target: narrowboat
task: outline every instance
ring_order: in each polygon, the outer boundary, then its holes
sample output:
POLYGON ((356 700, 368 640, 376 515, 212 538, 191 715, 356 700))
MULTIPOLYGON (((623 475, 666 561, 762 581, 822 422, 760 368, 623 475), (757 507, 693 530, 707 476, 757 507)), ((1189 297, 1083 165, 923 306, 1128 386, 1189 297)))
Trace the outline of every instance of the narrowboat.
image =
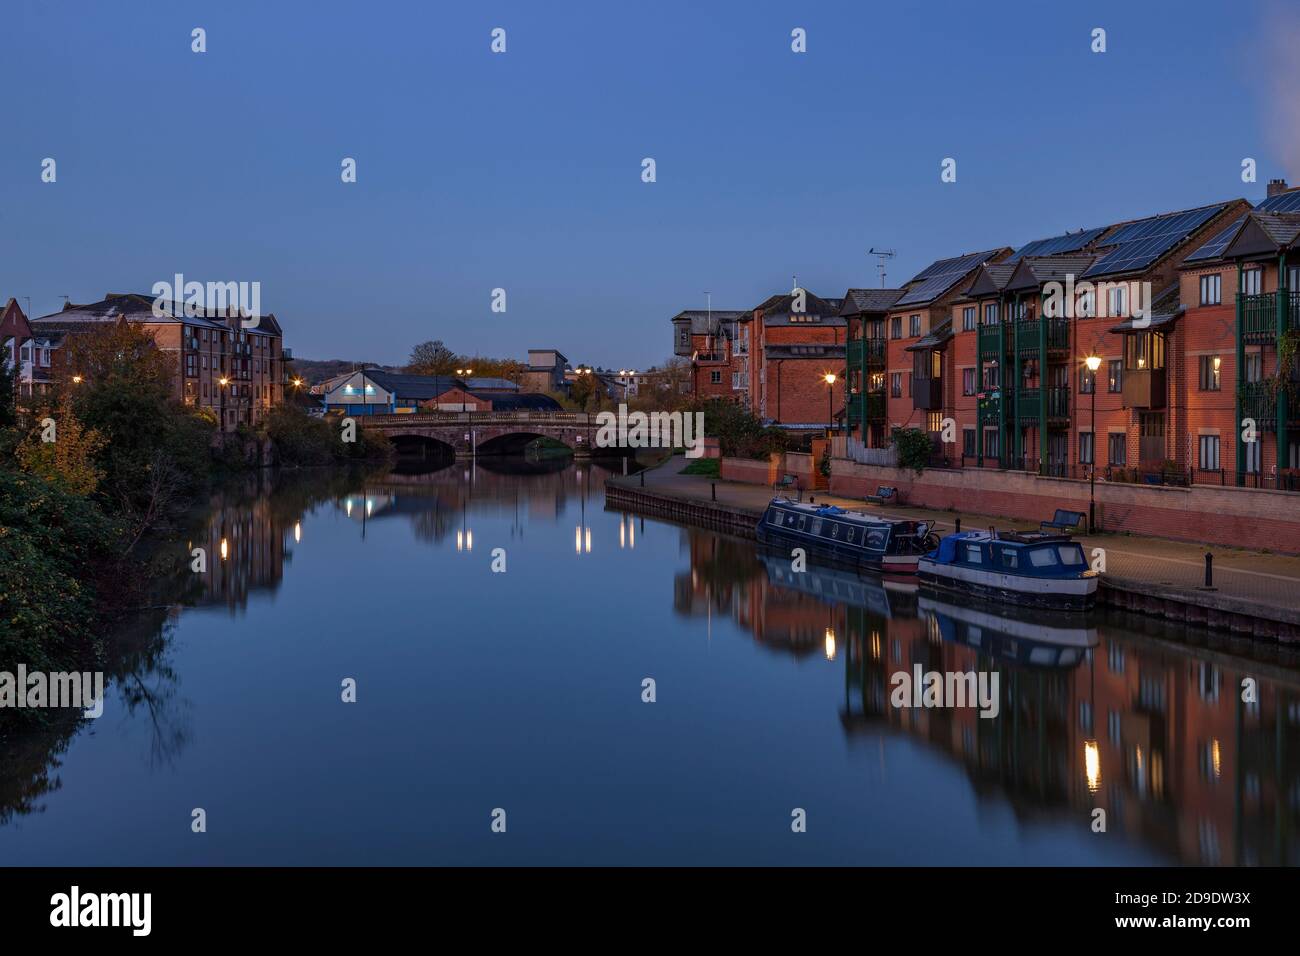
POLYGON ((756 529, 760 543, 783 547, 802 547, 812 554, 832 561, 894 574, 915 574, 921 556, 938 545, 938 539, 926 522, 885 519, 826 505, 814 505, 777 497, 770 502, 756 529))
POLYGON ((873 614, 886 618, 914 616, 919 585, 914 575, 894 577, 886 575, 861 576, 856 570, 810 566, 803 572, 794 572, 788 555, 762 554, 760 558, 770 582, 778 586, 813 596, 824 602, 866 609, 873 614))
POLYGON ((924 585, 995 601, 1066 610, 1085 610, 1095 603, 1099 575, 1089 568, 1081 545, 1067 536, 1040 532, 998 532, 994 530, 957 533, 944 537, 935 549, 922 557, 918 565, 918 576, 924 585))
POLYGON ((1099 642, 1096 628, 1088 625, 1088 620, 1075 613, 1017 609, 980 609, 947 601, 925 594, 918 599, 918 609, 932 633, 936 632, 943 640, 968 646, 983 654, 1026 668, 1049 670, 1070 670, 1084 661, 1088 650, 1097 646, 1099 642))

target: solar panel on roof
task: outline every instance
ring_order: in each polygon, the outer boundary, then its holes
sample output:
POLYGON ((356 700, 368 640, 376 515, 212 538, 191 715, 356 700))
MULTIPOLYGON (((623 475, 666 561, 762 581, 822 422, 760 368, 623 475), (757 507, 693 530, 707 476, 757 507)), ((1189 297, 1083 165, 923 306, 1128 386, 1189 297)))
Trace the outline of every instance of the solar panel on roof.
POLYGON ((1222 254, 1232 236, 1240 226, 1245 216, 1238 218, 1229 226, 1217 234, 1187 257, 1187 261, 1196 261, 1216 258, 1222 254))
POLYGON ((1267 198, 1255 207, 1258 211, 1275 213, 1300 211, 1300 188, 1287 192, 1278 194, 1267 198))
POLYGON ((1079 251, 1105 232, 1108 227, 1100 227, 1033 241, 1020 248, 1007 261, 1014 262, 1029 256, 1047 256, 1079 251))
POLYGON ((1139 270, 1153 263, 1223 209, 1223 204, 1200 209, 1154 217, 1127 224, 1106 240, 1106 245, 1116 244, 1115 248, 1086 271, 1084 277, 1139 270))

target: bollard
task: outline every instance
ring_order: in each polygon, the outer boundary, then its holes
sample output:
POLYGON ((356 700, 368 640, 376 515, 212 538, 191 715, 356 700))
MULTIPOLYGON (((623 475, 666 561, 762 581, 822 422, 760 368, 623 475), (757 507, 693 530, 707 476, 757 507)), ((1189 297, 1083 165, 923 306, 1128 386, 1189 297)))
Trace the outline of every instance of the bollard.
POLYGON ((961 518, 957 517, 955 521, 955 533, 960 534, 961 532, 961 518))
POLYGON ((622 463, 622 472, 625 477, 628 473, 628 461, 627 456, 623 456, 622 463))
POLYGON ((997 539, 997 534, 995 526, 989 526, 990 539, 997 539))
POLYGON ((711 500, 716 502, 716 482, 711 482, 711 500))
POLYGON ((640 486, 644 488, 644 469, 639 473, 640 479, 640 486))
POLYGON ((1205 573, 1204 586, 1207 590, 1213 587, 1213 556, 1211 552, 1206 552, 1205 557, 1205 573))

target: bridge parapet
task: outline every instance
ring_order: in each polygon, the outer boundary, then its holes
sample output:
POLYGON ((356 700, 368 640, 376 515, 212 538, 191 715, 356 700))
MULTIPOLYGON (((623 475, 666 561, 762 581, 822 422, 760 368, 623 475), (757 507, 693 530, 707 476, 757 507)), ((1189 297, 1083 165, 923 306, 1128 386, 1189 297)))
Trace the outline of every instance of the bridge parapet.
POLYGON ((589 426, 592 416, 586 413, 523 410, 519 411, 459 412, 422 412, 410 414, 391 414, 358 416, 357 421, 364 427, 375 427, 382 428, 391 426, 410 427, 467 424, 480 425, 517 424, 589 426))

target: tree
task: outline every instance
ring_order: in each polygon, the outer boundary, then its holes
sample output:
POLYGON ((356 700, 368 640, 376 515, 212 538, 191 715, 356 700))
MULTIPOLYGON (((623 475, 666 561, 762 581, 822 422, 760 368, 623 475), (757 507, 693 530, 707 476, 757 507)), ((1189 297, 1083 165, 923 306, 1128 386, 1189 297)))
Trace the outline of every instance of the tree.
POLYGON ((572 401, 580 408, 586 408, 590 403, 599 383, 593 372, 584 372, 576 375, 570 385, 569 395, 572 401))
POLYGON ((95 492, 104 475, 98 463, 98 457, 106 442, 105 438, 93 429, 86 428, 72 410, 70 401, 65 397, 59 409, 49 416, 55 421, 54 441, 46 442, 43 437, 45 429, 38 423, 17 448, 17 458, 23 470, 39 476, 67 492, 84 497, 95 492))
POLYGON ((13 426, 16 422, 15 399, 15 378, 13 372, 4 358, 0 356, 0 428, 7 428, 13 426))
POLYGON ((458 357, 440 340, 422 342, 412 349, 406 371, 411 374, 428 375, 452 375, 458 366, 458 357))

